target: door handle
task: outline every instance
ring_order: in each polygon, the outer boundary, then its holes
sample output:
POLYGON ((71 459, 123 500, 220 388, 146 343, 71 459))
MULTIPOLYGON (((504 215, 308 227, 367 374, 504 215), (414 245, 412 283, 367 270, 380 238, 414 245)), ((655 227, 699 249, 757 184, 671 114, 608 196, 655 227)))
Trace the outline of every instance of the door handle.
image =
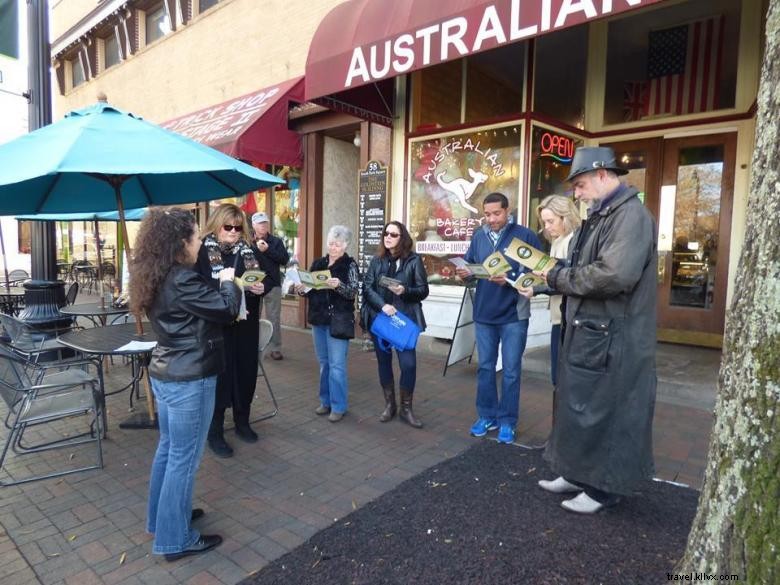
POLYGON ((657 258, 657 284, 663 284, 665 277, 666 262, 667 256, 667 252, 659 252, 657 258))

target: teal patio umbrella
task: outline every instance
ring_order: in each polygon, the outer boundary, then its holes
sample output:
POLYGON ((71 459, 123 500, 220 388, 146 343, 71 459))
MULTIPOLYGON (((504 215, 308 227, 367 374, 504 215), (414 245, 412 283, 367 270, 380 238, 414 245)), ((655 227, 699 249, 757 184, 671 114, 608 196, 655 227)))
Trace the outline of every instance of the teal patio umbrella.
POLYGON ((0 215, 117 211, 127 242, 124 208, 142 208, 151 205, 173 205, 238 196, 285 181, 272 175, 178 134, 161 128, 101 101, 95 105, 69 113, 63 119, 0 146, 0 215))

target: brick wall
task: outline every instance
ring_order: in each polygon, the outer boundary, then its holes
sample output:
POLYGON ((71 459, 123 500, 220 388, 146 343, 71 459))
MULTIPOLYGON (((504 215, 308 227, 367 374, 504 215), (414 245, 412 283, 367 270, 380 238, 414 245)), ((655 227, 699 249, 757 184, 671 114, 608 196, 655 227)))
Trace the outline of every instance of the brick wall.
MULTIPOLYGON (((54 118, 58 119, 70 110, 93 103, 99 90, 105 92, 110 103, 158 123, 255 90, 303 74, 310 41, 322 19, 340 0, 224 0, 219 4, 149 47, 142 47, 126 61, 101 73, 97 77, 62 96, 55 91, 54 102, 54 118)), ((62 33, 74 23, 77 5, 86 4, 77 0, 64 0, 53 9, 52 28, 62 33)), ((94 1, 86 2, 88 9, 94 8, 94 1)))

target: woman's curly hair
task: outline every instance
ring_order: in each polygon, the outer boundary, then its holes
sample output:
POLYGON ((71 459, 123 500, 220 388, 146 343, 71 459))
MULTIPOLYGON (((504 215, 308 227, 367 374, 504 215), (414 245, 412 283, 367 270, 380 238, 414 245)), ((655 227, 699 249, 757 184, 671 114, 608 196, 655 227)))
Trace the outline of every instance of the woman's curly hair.
POLYGON ((172 266, 185 260, 185 244, 192 236, 196 228, 196 221, 192 212, 179 208, 150 209, 142 220, 133 252, 134 257, 130 264, 130 275, 129 286, 131 311, 136 314, 147 313, 152 306, 162 284, 172 266))

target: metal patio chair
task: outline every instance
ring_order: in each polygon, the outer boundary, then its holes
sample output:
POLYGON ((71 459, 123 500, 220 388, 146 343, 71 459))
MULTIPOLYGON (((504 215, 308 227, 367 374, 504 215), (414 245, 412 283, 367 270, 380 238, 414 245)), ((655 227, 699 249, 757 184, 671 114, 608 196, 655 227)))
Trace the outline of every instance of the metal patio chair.
POLYGON ((31 385, 25 371, 25 365, 19 356, 6 348, 0 347, 0 393, 9 411, 7 437, 0 456, 0 471, 9 476, 10 480, 0 479, 0 487, 14 485, 103 467, 101 440, 105 430, 105 409, 103 399, 97 384, 93 379, 69 384, 56 384, 46 380, 42 384, 31 385), (4 467, 10 451, 21 457, 50 450, 67 448, 91 442, 96 444, 96 463, 71 469, 21 477, 12 477, 4 467), (75 435, 64 435, 60 421, 78 416, 89 416, 89 430, 75 435), (34 428, 38 433, 58 437, 48 440, 42 438, 36 443, 24 443, 25 433, 34 428), (55 422, 59 423, 54 430, 49 425, 46 432, 40 428, 55 422))
POLYGON ((259 355, 258 358, 258 369, 257 378, 263 378, 264 383, 273 406, 273 409, 261 414, 250 420, 250 424, 274 417, 278 412, 278 405, 263 364, 263 353, 271 339, 273 332, 273 324, 269 321, 265 319, 259 319, 260 328, 258 348, 259 355))

